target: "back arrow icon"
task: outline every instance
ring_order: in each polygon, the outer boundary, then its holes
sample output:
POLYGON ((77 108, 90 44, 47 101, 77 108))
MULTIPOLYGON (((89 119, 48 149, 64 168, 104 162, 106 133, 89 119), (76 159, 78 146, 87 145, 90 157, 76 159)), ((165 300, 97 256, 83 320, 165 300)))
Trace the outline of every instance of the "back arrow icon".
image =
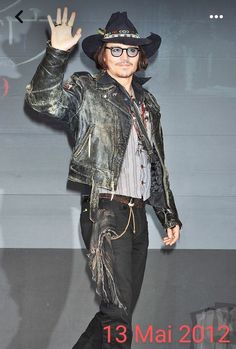
POLYGON ((16 19, 22 23, 23 23, 23 22, 19 16, 20 16, 23 11, 22 9, 15 17, 16 19))

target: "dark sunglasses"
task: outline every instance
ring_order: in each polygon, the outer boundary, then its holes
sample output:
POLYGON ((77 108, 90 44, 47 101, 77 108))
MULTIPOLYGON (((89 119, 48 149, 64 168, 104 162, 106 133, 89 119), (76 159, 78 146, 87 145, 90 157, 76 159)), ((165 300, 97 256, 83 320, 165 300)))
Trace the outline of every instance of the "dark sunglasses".
POLYGON ((140 49, 135 47, 122 48, 120 47, 105 47, 105 49, 109 49, 111 51, 111 55, 114 57, 120 57, 123 53, 123 51, 126 51, 128 56, 131 57, 135 57, 137 56, 140 49))

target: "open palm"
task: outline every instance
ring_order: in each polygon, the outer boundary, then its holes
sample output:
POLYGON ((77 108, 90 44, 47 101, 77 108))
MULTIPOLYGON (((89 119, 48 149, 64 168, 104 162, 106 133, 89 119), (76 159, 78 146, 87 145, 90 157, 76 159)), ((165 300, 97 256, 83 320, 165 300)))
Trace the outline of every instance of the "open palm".
POLYGON ((76 15, 76 13, 74 10, 72 13, 69 20, 68 19, 68 8, 64 7, 63 15, 61 19, 61 8, 57 8, 57 11, 56 24, 54 24, 50 15, 47 16, 48 20, 51 30, 51 46, 55 48, 67 51, 68 50, 76 44, 79 40, 81 36, 81 28, 78 28, 74 36, 72 36, 72 29, 76 15))

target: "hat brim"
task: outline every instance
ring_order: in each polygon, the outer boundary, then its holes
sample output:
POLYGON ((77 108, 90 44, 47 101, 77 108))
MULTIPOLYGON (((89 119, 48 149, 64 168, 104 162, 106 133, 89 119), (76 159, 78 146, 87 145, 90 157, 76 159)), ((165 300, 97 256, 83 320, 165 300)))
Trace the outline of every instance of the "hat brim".
POLYGON ((102 34, 97 34, 86 37, 82 42, 82 46, 83 50, 87 56, 93 60, 94 60, 94 56, 98 49, 106 42, 120 43, 130 45, 135 45, 142 46, 147 58, 149 58, 156 53, 161 43, 161 37, 157 34, 151 33, 151 35, 146 38, 137 38, 121 37, 106 39, 104 39, 102 34))

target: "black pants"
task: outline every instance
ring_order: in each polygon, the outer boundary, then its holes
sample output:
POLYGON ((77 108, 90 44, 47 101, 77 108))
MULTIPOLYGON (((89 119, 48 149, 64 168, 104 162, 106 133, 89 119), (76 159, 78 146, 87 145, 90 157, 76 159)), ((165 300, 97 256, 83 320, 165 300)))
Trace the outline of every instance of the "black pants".
MULTIPOLYGON (((132 316, 134 308, 140 293, 145 269, 149 239, 148 238, 148 228, 145 207, 140 208, 133 206, 135 222, 135 234, 133 231, 133 219, 131 218, 128 228, 124 234, 119 238, 112 241, 112 246, 114 258, 114 276, 117 284, 120 291, 122 303, 126 305, 128 310, 127 312, 117 306, 101 301, 100 307, 100 311, 96 313, 86 329, 72 349, 130 349, 133 334, 132 329, 132 316)), ((120 234, 123 232, 128 222, 129 213, 130 207, 126 204, 121 203, 114 200, 100 198, 99 203, 99 208, 108 208, 114 210, 116 218, 117 230, 120 234)), ((82 206, 80 220, 82 237, 88 250, 89 248, 92 223, 89 219, 89 201, 82 201, 82 206)))

